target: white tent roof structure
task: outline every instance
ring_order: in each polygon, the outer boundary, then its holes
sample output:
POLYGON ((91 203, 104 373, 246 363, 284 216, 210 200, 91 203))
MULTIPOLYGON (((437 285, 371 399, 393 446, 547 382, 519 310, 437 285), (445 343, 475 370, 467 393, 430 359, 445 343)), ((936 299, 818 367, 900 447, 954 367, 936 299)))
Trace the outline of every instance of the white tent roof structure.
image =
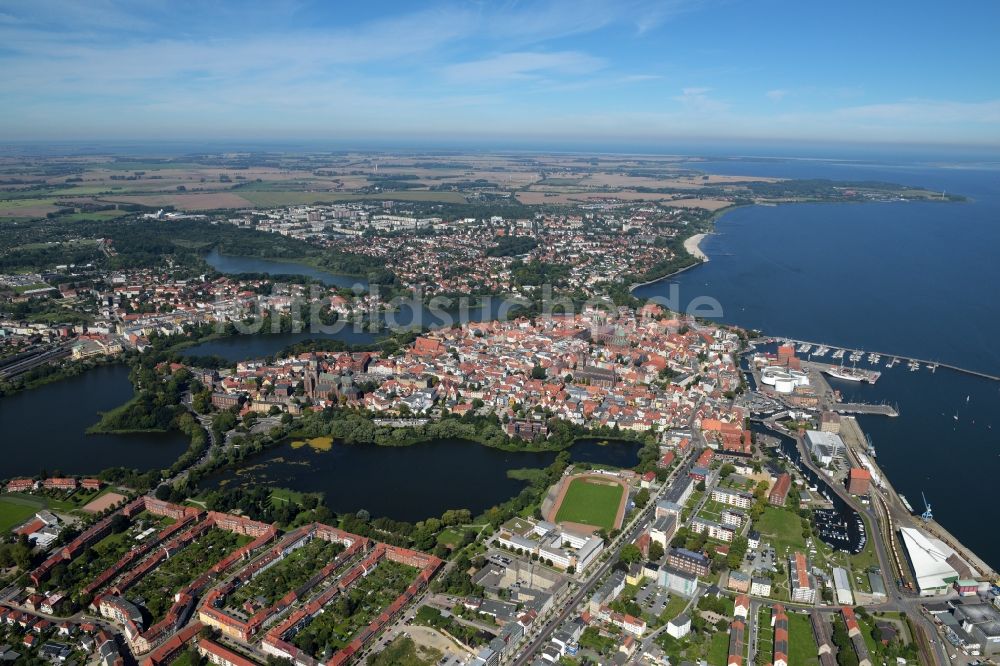
POLYGON ((952 582, 960 577, 958 573, 946 560, 955 552, 938 539, 931 537, 921 530, 914 528, 904 527, 899 530, 916 575, 916 581, 921 593, 946 587, 952 582))

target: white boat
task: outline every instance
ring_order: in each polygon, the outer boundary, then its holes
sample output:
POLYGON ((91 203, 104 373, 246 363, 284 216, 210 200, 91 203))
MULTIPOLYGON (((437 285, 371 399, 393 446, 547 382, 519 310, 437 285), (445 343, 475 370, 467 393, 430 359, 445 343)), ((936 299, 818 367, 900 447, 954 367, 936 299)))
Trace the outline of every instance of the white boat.
POLYGON ((874 384, 880 378, 880 373, 876 371, 865 370, 854 368, 848 368, 843 366, 827 368, 824 372, 831 376, 842 380, 859 382, 864 381, 874 384))
POLYGON ((860 382, 864 379, 863 375, 857 371, 849 368, 841 367, 832 367, 824 371, 829 375, 836 378, 848 381, 856 381, 860 382))

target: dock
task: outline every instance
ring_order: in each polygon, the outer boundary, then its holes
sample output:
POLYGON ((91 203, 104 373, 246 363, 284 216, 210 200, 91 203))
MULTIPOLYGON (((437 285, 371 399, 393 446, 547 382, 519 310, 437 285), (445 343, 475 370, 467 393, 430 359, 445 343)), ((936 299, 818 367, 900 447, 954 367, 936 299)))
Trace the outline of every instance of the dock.
POLYGON ((827 380, 825 373, 830 366, 828 364, 812 361, 805 361, 801 364, 803 369, 808 372, 813 386, 818 392, 822 401, 821 405, 823 409, 847 415, 877 415, 891 417, 899 417, 899 406, 882 403, 865 403, 851 402, 847 403, 839 402, 837 396, 827 380))
MULTIPOLYGON (((882 485, 878 487, 886 497, 880 500, 897 506, 893 507, 888 505, 884 508, 891 520, 894 507, 899 514, 910 517, 910 525, 923 529, 942 541, 954 550, 980 574, 980 578, 993 580, 998 576, 994 569, 943 527, 934 520, 924 521, 914 517, 912 511, 905 507, 900 496, 889 480, 888 476, 879 466, 874 458, 867 456, 867 462, 875 473, 881 477, 882 485)), ((858 452, 864 453, 867 441, 856 419, 848 418, 841 422, 841 433, 852 459, 851 463, 855 466, 862 466, 858 457, 858 452)), ((896 527, 907 526, 897 515, 895 519, 896 527)), ((894 550, 896 545, 892 543, 894 550)))
POLYGON ((895 417, 899 416, 898 410, 895 406, 886 404, 848 403, 838 403, 831 407, 832 410, 842 414, 860 414, 879 415, 891 417, 895 417))
POLYGON ((882 351, 866 350, 855 350, 835 344, 800 340, 789 338, 772 336, 772 339, 780 343, 784 341, 798 347, 807 345, 813 348, 825 347, 830 350, 842 350, 847 354, 867 355, 871 354, 890 359, 884 366, 889 367, 899 363, 916 364, 933 372, 940 367, 964 374, 994 381, 1000 382, 1000 376, 943 362, 906 356, 882 351))

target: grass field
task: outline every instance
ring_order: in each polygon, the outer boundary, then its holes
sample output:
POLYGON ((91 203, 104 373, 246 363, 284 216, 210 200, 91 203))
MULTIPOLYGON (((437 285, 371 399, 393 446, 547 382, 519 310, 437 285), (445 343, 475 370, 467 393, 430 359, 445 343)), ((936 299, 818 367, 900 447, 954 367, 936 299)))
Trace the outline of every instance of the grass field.
POLYGON ((762 606, 759 610, 757 619, 758 621, 757 663, 767 664, 773 662, 773 647, 774 631, 770 624, 772 612, 768 606, 762 606))
POLYGON ((5 532, 22 522, 35 513, 43 509, 57 511, 70 512, 79 507, 71 500, 58 499, 38 494, 12 493, 0 495, 0 531, 5 532), (8 528, 6 520, 8 516, 15 517, 23 514, 24 518, 15 522, 8 528))
POLYGON ((463 535, 462 531, 460 529, 449 527, 441 532, 438 537, 438 543, 440 543, 452 547, 456 547, 461 542, 463 535))
POLYGON ((789 663, 804 666, 817 666, 819 662, 817 655, 817 648, 812 631, 812 627, 808 616, 799 613, 788 612, 789 622, 789 663))
POLYGON ((782 558, 787 557, 788 553, 796 550, 805 551, 805 540, 803 539, 801 518, 796 514, 786 510, 774 507, 768 506, 754 527, 761 533, 764 540, 770 542, 775 548, 777 555, 782 558))
POLYGON ((115 210, 104 210, 100 211, 73 213, 62 216, 58 219, 65 221, 71 222, 95 220, 100 221, 118 218, 127 214, 127 211, 115 210))
POLYGON ((681 613, 688 604, 689 600, 679 595, 673 595, 670 598, 661 615, 661 617, 667 621, 674 619, 681 613))
POLYGON ((566 521, 596 526, 610 530, 614 528, 621 499, 624 489, 616 483, 600 483, 587 478, 579 478, 571 481, 556 516, 556 522, 566 521))
POLYGON ((723 630, 713 634, 710 640, 706 656, 706 660, 709 666, 725 666, 728 660, 729 642, 729 635, 727 631, 723 630))
POLYGON ((24 502, 18 501, 17 498, 4 497, 0 499, 0 533, 5 534, 17 526, 23 523, 38 511, 42 507, 24 502))

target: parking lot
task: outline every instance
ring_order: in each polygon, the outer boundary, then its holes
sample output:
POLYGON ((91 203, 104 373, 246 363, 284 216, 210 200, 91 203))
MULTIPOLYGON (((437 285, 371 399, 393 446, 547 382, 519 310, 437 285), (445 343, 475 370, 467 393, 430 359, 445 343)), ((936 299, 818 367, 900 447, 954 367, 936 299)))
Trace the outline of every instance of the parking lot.
POLYGON ((645 610, 655 617, 659 617, 663 612, 669 601, 670 595, 661 588, 653 581, 646 580, 640 588, 636 595, 636 601, 645 610))
POLYGON ((776 554, 773 548, 768 544, 762 543, 759 549, 755 551, 748 551, 745 560, 752 572, 765 571, 777 572, 775 564, 776 554))

